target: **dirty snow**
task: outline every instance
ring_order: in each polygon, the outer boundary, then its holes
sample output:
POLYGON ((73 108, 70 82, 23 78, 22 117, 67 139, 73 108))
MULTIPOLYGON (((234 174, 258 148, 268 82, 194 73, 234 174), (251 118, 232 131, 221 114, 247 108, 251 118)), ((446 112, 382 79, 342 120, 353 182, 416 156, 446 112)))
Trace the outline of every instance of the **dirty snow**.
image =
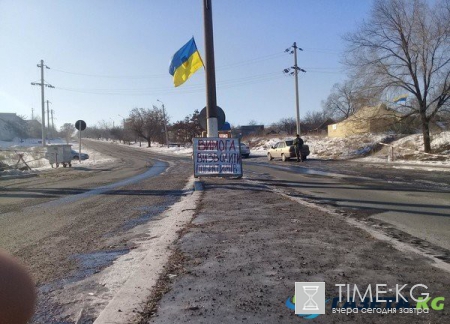
MULTIPOLYGON (((0 171, 2 168, 2 163, 12 167, 0 172, 3 176, 8 175, 22 175, 34 173, 52 168, 45 156, 46 149, 42 147, 42 143, 40 139, 27 139, 22 141, 17 140, 9 142, 0 141, 0 171), (19 154, 22 154, 25 161, 32 169, 32 171, 26 170, 19 170, 26 166, 21 162, 17 163, 19 159, 19 154)), ((113 162, 115 158, 101 154, 82 145, 82 152, 89 154, 89 159, 80 161, 83 166, 91 165, 104 164, 108 162, 113 162)), ((59 138, 58 139, 50 140, 48 145, 66 144, 66 141, 59 138)), ((69 143, 74 150, 78 151, 78 143, 69 143)), ((78 165, 79 161, 73 161, 72 166, 78 165)))

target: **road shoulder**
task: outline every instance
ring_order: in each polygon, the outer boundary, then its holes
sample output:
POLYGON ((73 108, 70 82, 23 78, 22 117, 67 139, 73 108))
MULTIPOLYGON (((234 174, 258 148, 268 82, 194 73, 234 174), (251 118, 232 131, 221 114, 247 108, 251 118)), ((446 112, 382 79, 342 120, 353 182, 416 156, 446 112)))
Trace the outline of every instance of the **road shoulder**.
MULTIPOLYGON (((337 296, 336 284, 357 284, 362 286, 381 284, 393 287, 397 284, 425 284, 432 296, 448 296, 450 281, 448 273, 432 266, 426 257, 409 251, 399 251, 390 244, 330 213, 305 205, 301 205, 261 184, 242 180, 216 179, 206 179, 204 193, 195 218, 173 248, 181 253, 176 262, 182 263, 183 270, 176 276, 165 275, 163 279, 170 287, 170 291, 144 313, 139 323, 299 323, 299 318, 285 304, 286 300, 294 295, 294 281, 326 282, 326 296, 337 296)), ((428 314, 391 314, 387 317, 381 314, 331 314, 331 309, 327 308, 327 314, 314 319, 316 323, 342 322, 361 323, 446 323, 449 315, 449 310, 432 311, 428 314)))
MULTIPOLYGON (((136 315, 143 310, 142 308, 151 293, 154 289, 159 278, 167 264, 171 255, 170 248, 179 235, 178 232, 188 224, 192 218, 198 202, 201 196, 201 191, 193 191, 192 194, 186 196, 172 206, 162 215, 162 219, 156 223, 153 223, 151 228, 148 233, 149 240, 140 246, 139 251, 132 251, 131 254, 137 254, 138 256, 128 255, 116 261, 114 265, 103 276, 104 280, 109 282, 110 287, 115 282, 119 281, 120 288, 115 288, 114 296, 108 304, 101 312, 95 321, 94 324, 113 323, 128 323, 134 319, 136 315), (139 263, 134 265, 130 268, 130 259, 140 259, 139 263), (127 278, 124 282, 122 278, 127 278)), ((195 184, 192 177, 184 190, 191 190, 195 184)))

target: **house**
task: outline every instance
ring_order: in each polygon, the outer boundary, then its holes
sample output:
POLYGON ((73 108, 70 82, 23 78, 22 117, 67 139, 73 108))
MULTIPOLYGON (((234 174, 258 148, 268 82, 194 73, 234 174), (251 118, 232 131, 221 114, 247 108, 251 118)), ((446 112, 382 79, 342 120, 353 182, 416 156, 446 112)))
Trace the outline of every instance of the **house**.
POLYGON ((329 118, 326 119, 326 120, 316 127, 313 127, 316 125, 311 125, 308 130, 307 128, 305 131, 305 127, 302 128, 303 132, 309 134, 314 135, 312 134, 319 135, 326 135, 328 130, 328 126, 336 123, 335 122, 333 119, 329 118))
POLYGON ((233 136, 235 136, 242 137, 250 135, 258 135, 264 133, 264 125, 244 125, 246 126, 242 126, 233 130, 233 136))
POLYGON ((328 137, 347 137, 352 135, 370 133, 380 133, 395 129, 399 125, 402 115, 392 110, 387 108, 385 104, 380 104, 374 107, 363 107, 354 114, 345 120, 341 122, 328 125, 328 137))

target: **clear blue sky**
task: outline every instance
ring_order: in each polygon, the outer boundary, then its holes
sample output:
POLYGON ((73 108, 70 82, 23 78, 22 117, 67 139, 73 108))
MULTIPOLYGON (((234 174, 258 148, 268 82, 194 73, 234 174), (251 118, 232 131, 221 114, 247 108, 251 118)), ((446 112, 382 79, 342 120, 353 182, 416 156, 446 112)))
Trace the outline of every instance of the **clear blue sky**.
MULTIPOLYGON (((120 123, 132 108, 159 105, 158 99, 164 103, 171 121, 181 120, 196 109, 201 109, 206 105, 204 70, 199 71, 183 85, 177 88, 173 87, 168 68, 172 55, 194 35, 200 54, 204 53, 202 0, 0 0, 0 112, 13 112, 30 118, 32 106, 37 114, 41 114, 40 87, 29 84, 40 81, 40 69, 36 66, 42 58, 51 69, 45 71, 45 80, 57 88, 46 90, 46 96, 55 112, 55 123, 58 127, 67 122, 73 123, 79 119, 85 120, 89 126, 101 121, 120 123)), ((294 78, 283 75, 282 70, 293 65, 293 56, 283 52, 295 42, 305 50, 299 53, 299 65, 308 72, 300 75, 300 104, 301 116, 308 111, 321 111, 321 101, 326 99, 333 84, 345 80, 345 72, 340 63, 344 47, 341 36, 355 29, 362 20, 368 17, 372 0, 213 0, 213 15, 218 105, 224 109, 228 121, 233 125, 246 125, 251 119, 266 125, 285 117, 295 117, 295 105, 294 78)))

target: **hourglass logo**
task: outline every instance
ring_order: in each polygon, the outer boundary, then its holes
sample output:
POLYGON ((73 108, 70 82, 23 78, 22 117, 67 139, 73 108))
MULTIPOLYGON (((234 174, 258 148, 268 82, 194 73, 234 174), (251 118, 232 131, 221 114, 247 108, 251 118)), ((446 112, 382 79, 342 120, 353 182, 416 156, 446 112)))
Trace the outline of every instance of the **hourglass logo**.
POLYGON ((325 282, 295 282, 295 296, 296 300, 295 305, 295 314, 325 314, 325 282))

